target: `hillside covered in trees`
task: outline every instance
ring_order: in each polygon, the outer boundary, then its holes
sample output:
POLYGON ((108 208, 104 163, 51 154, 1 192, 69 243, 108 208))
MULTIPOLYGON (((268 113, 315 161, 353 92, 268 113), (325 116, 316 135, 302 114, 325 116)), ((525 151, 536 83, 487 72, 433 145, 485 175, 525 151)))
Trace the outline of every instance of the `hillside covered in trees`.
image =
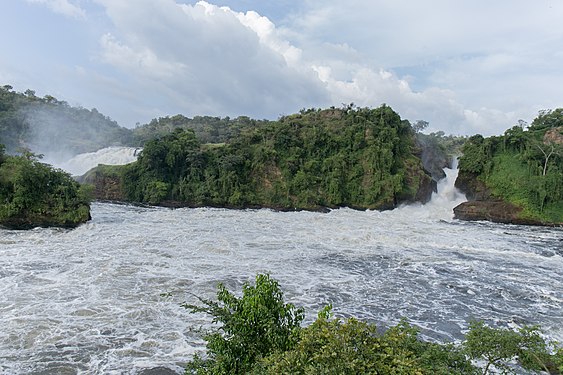
POLYGON ((66 102, 58 100, 49 94, 38 98, 33 90, 27 90, 23 93, 14 92, 10 85, 0 86, 0 143, 5 145, 7 153, 13 154, 21 150, 29 150, 39 154, 51 151, 64 153, 69 156, 81 153, 94 151, 112 145, 128 145, 133 143, 133 138, 131 130, 120 127, 116 122, 94 109, 89 110, 84 108, 71 106, 66 102))
POLYGON ((459 166, 460 170, 456 186, 465 192, 471 202, 465 203, 455 210, 457 218, 528 224, 563 224, 563 107, 555 110, 542 111, 526 130, 523 126, 516 126, 506 131, 504 135, 485 138, 480 135, 471 136, 464 146, 459 166))
MULTIPOLYGON (((245 127, 227 143, 202 144, 193 131, 180 128, 157 139, 147 142, 137 162, 123 167, 111 168, 113 176, 118 176, 124 199, 133 202, 197 206, 247 207, 270 207, 280 209, 315 209, 345 206, 364 209, 390 209, 403 202, 428 201, 434 186, 431 176, 424 171, 411 125, 389 107, 384 105, 376 109, 347 107, 340 109, 312 109, 271 121, 245 127)), ((102 178, 98 171, 91 174, 90 179, 102 178)))

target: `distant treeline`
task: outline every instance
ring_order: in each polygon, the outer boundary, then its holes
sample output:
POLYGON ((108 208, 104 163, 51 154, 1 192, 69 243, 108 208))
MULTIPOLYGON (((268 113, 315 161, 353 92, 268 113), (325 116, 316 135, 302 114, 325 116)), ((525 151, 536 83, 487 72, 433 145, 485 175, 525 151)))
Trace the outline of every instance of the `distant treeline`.
POLYGON ((66 102, 58 100, 50 95, 38 98, 33 90, 26 90, 23 94, 13 91, 11 85, 0 86, 0 143, 5 145, 6 151, 11 154, 23 150, 30 150, 37 153, 43 153, 49 150, 63 150, 72 155, 85 152, 89 152, 113 145, 126 145, 134 143, 132 131, 121 127, 117 123, 94 109, 89 110, 81 107, 72 107, 66 102))

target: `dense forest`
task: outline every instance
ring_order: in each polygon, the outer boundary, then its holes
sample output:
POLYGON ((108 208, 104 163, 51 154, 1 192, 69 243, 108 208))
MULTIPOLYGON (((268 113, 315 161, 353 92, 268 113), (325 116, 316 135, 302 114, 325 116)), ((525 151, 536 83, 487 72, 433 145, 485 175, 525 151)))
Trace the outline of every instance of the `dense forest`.
POLYGON ((375 109, 348 107, 337 109, 312 109, 254 126, 243 127, 238 135, 230 139, 228 143, 203 144, 192 129, 176 128, 173 132, 147 142, 137 162, 120 168, 124 195, 127 200, 155 204, 175 202, 192 206, 269 207, 281 209, 314 209, 345 206, 359 208, 382 209, 392 208, 403 202, 428 200, 432 192, 432 179, 423 169, 412 127, 387 105, 375 109))
POLYGON ((45 153, 49 151, 64 152, 71 156, 81 153, 95 151, 101 148, 113 145, 127 145, 133 143, 133 136, 130 130, 121 127, 114 121, 94 109, 89 110, 84 108, 70 106, 67 102, 58 100, 49 94, 39 98, 33 90, 27 90, 23 93, 14 92, 10 85, 0 86, 0 143, 5 145, 7 153, 12 154, 22 150, 30 150, 36 153, 45 153))
POLYGON ((462 149, 463 155, 460 160, 460 175, 456 184, 467 193, 469 199, 500 199, 522 209, 519 217, 550 223, 563 223, 563 108, 539 112, 539 116, 527 127, 521 125, 510 128, 502 136, 484 137, 477 135, 470 137, 462 149))
POLYGON ((74 227, 90 219, 90 200, 88 188, 80 185, 67 173, 40 162, 39 157, 28 152, 18 156, 4 155, 4 146, 0 144, 0 226, 17 229, 27 229, 39 226, 74 227))

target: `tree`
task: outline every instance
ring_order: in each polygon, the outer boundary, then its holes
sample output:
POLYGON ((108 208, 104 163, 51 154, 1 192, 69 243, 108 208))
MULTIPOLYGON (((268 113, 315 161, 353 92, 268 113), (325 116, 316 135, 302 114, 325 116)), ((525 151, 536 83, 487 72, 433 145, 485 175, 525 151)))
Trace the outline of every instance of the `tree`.
POLYGON ((258 358, 266 356, 276 351, 285 351, 291 349, 296 341, 296 334, 304 317, 304 310, 289 303, 284 303, 283 294, 278 283, 267 274, 260 274, 256 276, 254 287, 248 283, 243 284, 243 295, 239 298, 227 290, 223 284, 219 284, 217 298, 219 302, 198 298, 203 306, 184 304, 183 306, 193 312, 201 312, 211 315, 214 323, 220 323, 219 330, 204 337, 208 342, 207 346, 209 358, 204 360, 196 356, 187 368, 189 372, 200 374, 242 374, 247 373, 258 358))
POLYGON ((221 284, 217 295, 219 302, 199 299, 205 306, 183 305, 193 312, 201 312, 211 315, 214 323, 221 323, 219 330, 207 336, 207 360, 197 356, 188 364, 186 373, 199 374, 325 374, 376 374, 380 375, 401 374, 463 375, 490 374, 493 368, 501 369, 504 373, 511 372, 510 362, 515 360, 525 369, 533 371, 546 371, 558 375, 563 368, 563 348, 544 340, 538 327, 525 327, 518 331, 489 328, 481 322, 471 322, 465 341, 461 345, 432 343, 421 340, 418 336, 419 330, 403 320, 398 324, 382 332, 375 325, 352 318, 344 320, 333 318, 331 304, 320 311, 316 320, 306 328, 299 327, 303 317, 303 309, 283 302, 283 295, 277 282, 268 275, 258 275, 254 286, 244 284, 242 298, 236 297, 221 284))
POLYGON ((559 153, 559 149, 558 145, 553 142, 550 142, 546 144, 544 143, 535 143, 536 146, 541 152, 544 156, 543 168, 543 172, 542 175, 545 176, 546 174, 547 168, 549 161, 549 160, 554 154, 558 154, 559 153))
POLYGON ((87 189, 80 186, 68 173, 55 169, 50 166, 39 161, 40 156, 27 152, 20 156, 6 156, 4 162, 0 164, 0 223, 5 226, 17 229, 26 229, 38 226, 50 226, 73 227, 90 219, 89 195, 87 189))
POLYGON ((485 366, 483 370, 483 375, 488 374, 493 366, 506 372, 511 370, 508 364, 511 360, 517 360, 520 365, 526 369, 530 370, 550 372, 549 367, 553 366, 553 359, 557 360, 556 356, 551 355, 549 345, 541 336, 540 331, 538 327, 524 327, 518 331, 514 331, 509 329, 496 329, 488 327, 482 322, 472 322, 469 327, 469 331, 463 344, 470 358, 477 360, 485 360, 485 366))
POLYGON ((558 127, 563 125, 563 108, 558 108, 554 110, 549 109, 540 111, 538 115, 532 122, 529 128, 530 131, 544 130, 558 127))
POLYGON ((427 121, 421 120, 417 120, 414 124, 410 124, 416 134, 421 132, 429 126, 429 122, 427 121))

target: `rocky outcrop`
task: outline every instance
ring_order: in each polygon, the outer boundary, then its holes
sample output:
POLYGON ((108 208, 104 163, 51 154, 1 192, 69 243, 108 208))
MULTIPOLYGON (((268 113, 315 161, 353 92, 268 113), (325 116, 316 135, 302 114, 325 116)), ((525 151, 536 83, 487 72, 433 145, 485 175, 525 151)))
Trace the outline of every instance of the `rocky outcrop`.
POLYGON ((474 174, 460 171, 455 183, 456 187, 467 196, 468 201, 460 204, 453 209, 455 219, 470 221, 489 221, 499 223, 525 225, 560 226, 562 224, 547 223, 522 217, 522 208, 498 198, 494 197, 484 183, 478 179, 478 176, 474 174))
POLYGON ((418 136, 416 139, 416 144, 419 149, 417 156, 421 159, 424 169, 429 172, 432 177, 436 182, 446 177, 444 170, 445 167, 450 167, 450 159, 451 159, 437 143, 425 138, 418 136))
POLYGON ((481 201, 494 200, 491 195, 491 192, 482 181, 478 179, 478 175, 473 173, 464 172, 460 170, 455 182, 455 187, 463 193, 469 201, 481 201))
POLYGON ((93 198, 97 200, 108 201, 126 201, 122 188, 122 180, 119 174, 115 173, 112 166, 99 165, 92 169, 82 176, 78 177, 77 179, 80 183, 93 185, 93 198))
POLYGON ((510 203, 502 201, 495 201, 489 200, 487 201, 471 201, 462 203, 454 208, 454 214, 456 219, 470 221, 489 221, 497 223, 524 225, 531 225, 550 226, 554 227, 563 226, 563 224, 553 223, 546 223, 539 221, 521 217, 522 209, 510 203))

